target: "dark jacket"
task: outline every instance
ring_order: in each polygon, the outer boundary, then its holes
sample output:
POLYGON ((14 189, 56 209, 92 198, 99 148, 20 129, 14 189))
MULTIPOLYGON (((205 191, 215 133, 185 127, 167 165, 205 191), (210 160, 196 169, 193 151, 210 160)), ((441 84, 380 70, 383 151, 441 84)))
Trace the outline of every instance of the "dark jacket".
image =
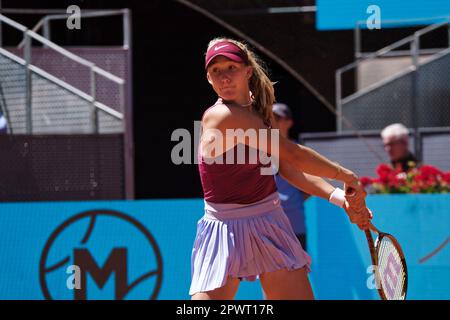
POLYGON ((407 172, 410 168, 411 170, 410 163, 410 162, 414 162, 416 167, 420 166, 419 165, 416 157, 410 152, 407 156, 401 159, 396 161, 392 161, 391 163, 394 169, 396 169, 400 167, 403 170, 401 171, 407 172))

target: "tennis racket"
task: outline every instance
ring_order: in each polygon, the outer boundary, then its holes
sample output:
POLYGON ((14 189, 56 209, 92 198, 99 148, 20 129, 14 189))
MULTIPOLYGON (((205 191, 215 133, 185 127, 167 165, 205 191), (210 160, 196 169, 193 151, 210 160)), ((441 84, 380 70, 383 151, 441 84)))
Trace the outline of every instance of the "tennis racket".
POLYGON ((365 234, 367 239, 376 281, 378 292, 382 300, 405 300, 407 292, 408 278, 407 267, 402 248, 396 238, 390 234, 379 231, 377 228, 370 224, 369 229, 365 230, 365 234), (377 233, 377 237, 374 242, 371 232, 377 233))
MULTIPOLYGON (((390 234, 379 231, 371 222, 368 229, 364 230, 367 240, 371 257, 372 264, 374 267, 374 273, 378 292, 382 300, 406 300, 408 278, 407 267, 402 248, 396 238, 390 234), (378 236, 374 242, 371 232, 373 232, 378 236)), ((356 193, 354 189, 350 187, 346 189, 346 195, 350 204, 352 204, 352 198, 356 193)), ((360 208, 365 205, 364 199, 360 199, 354 204, 360 208)))

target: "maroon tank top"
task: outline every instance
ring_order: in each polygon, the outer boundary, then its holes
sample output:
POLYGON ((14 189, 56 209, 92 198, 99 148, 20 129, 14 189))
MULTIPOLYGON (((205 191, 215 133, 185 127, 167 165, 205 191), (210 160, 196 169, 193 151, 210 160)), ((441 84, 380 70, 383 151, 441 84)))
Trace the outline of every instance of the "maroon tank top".
MULTIPOLYGON (((239 148, 245 148, 245 164, 240 164, 236 163, 238 149, 238 145, 229 150, 223 155, 223 164, 219 163, 208 163, 204 161, 201 152, 201 145, 198 149, 198 164, 200 176, 204 194, 204 199, 209 202, 216 203, 228 203, 247 204, 259 201, 271 194, 277 190, 273 175, 261 175, 261 168, 270 167, 270 163, 266 165, 260 163, 258 154, 256 163, 249 163, 250 156, 250 147, 241 145, 239 148), (234 152, 234 157, 235 161, 231 164, 226 164, 226 155, 231 152, 234 152)), ((219 103, 222 103, 220 98, 212 108, 219 103)))

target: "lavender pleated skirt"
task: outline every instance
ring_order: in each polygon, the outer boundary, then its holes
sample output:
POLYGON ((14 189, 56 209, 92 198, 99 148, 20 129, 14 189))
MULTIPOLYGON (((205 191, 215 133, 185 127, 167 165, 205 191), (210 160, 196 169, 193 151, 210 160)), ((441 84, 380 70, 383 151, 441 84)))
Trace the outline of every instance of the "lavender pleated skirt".
POLYGON ((205 201, 205 215, 198 221, 196 238, 193 247, 191 261, 191 272, 192 280, 189 294, 208 291, 224 286, 229 276, 253 282, 261 274, 282 269, 294 270, 306 266, 310 272, 311 259, 303 249, 294 232, 289 221, 280 204, 278 193, 276 192, 261 200, 251 204, 224 204, 212 203, 205 201))

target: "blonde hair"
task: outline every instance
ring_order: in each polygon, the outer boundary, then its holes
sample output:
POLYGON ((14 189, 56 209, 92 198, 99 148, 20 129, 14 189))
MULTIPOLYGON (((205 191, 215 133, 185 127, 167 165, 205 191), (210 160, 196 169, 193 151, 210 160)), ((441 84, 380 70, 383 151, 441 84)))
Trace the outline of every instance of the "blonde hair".
POLYGON ((209 42, 207 49, 208 50, 218 42, 227 41, 236 45, 245 52, 248 58, 248 65, 252 67, 253 71, 252 75, 249 81, 249 88, 252 94, 252 98, 254 101, 255 110, 260 114, 266 123, 271 124, 272 106, 275 102, 275 96, 273 84, 269 78, 267 69, 264 62, 252 51, 249 48, 245 43, 228 38, 220 37, 214 39, 209 42))

